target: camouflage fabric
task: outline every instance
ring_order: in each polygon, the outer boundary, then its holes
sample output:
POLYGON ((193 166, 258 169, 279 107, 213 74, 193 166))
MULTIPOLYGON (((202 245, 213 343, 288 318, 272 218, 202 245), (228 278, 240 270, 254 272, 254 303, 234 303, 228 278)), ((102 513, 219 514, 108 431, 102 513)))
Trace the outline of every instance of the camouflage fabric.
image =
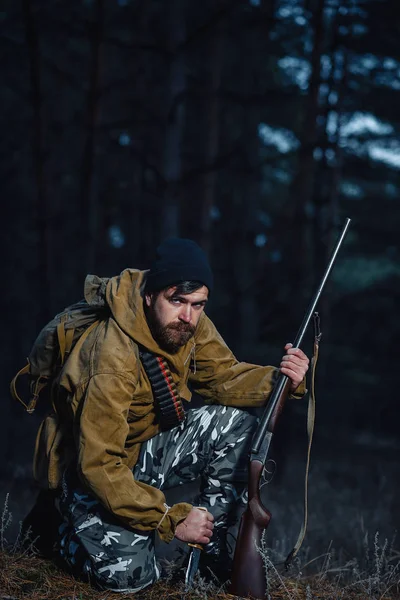
MULTIPOLYGON (((133 473, 136 479, 162 490, 184 485, 200 477, 200 491, 193 505, 206 507, 214 516, 217 527, 226 527, 230 514, 243 500, 243 492, 246 480, 247 456, 255 422, 255 418, 242 410, 214 405, 190 410, 184 423, 170 431, 160 433, 142 445, 140 456, 133 473)), ((75 485, 66 476, 63 480, 63 488, 58 507, 65 520, 59 531, 59 553, 76 575, 83 575, 102 588, 124 592, 135 592, 155 582, 161 576, 154 550, 155 530, 145 533, 126 528, 94 498, 75 485)))

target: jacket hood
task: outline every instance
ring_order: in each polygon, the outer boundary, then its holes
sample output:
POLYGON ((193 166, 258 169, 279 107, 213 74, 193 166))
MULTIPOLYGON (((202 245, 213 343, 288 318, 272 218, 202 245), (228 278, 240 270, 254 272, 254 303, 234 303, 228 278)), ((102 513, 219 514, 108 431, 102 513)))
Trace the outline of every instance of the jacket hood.
POLYGON ((148 270, 144 271, 133 269, 126 269, 118 276, 104 279, 94 275, 87 275, 85 282, 85 299, 91 306, 108 306, 115 320, 124 333, 151 352, 165 356, 170 366, 174 365, 176 372, 182 372, 184 363, 190 358, 195 346, 193 338, 175 354, 170 354, 160 349, 151 332, 144 311, 144 291, 148 270))

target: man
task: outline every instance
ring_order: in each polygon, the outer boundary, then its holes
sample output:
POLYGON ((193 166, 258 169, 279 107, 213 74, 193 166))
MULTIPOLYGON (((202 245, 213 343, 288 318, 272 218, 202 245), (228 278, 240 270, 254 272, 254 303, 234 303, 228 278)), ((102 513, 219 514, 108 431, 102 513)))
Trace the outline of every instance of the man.
MULTIPOLYGON (((277 369, 238 362, 204 312, 213 284, 212 272, 204 253, 193 241, 172 238, 159 246, 156 259, 149 271, 127 270, 107 281, 89 275, 85 285, 85 299, 91 306, 108 306, 111 315, 79 340, 70 355, 52 392, 57 419, 44 425, 40 433, 35 459, 35 473, 46 473, 49 488, 59 488, 56 503, 63 520, 57 545, 60 556, 76 574, 84 575, 104 589, 134 592, 154 583, 160 575, 154 552, 155 535, 169 543, 174 537, 183 542, 204 544, 206 555, 218 559, 232 511, 241 500, 246 478, 247 456, 256 418, 237 407, 257 407, 265 404, 276 377, 277 369), (193 505, 185 501, 168 506, 163 491, 192 481, 201 476, 200 492, 193 505), (186 410, 192 394, 189 387, 205 399, 206 405, 198 409, 186 410)), ((309 361, 302 351, 288 344, 279 369, 291 379, 292 395, 300 397, 305 393, 304 380, 309 361)))

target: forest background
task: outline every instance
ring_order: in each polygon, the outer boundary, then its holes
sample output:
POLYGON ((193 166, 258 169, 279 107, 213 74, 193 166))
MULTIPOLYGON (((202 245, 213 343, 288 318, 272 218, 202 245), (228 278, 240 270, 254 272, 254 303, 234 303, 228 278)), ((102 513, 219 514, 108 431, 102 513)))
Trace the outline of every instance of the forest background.
MULTIPOLYGON (((278 364, 285 343, 293 339, 346 216, 353 222, 320 306, 323 334, 317 377, 317 419, 310 479, 310 519, 305 552, 315 557, 331 544, 346 557, 361 553, 366 533, 391 539, 399 525, 398 340, 400 336, 399 196, 400 180, 400 3, 394 0, 126 0, 3 0, 0 13, 1 114, 1 151, 3 278, 0 467, 1 502, 8 492, 15 535, 19 521, 33 503, 36 492, 30 469, 35 433, 45 406, 31 416, 9 398, 8 381, 23 364, 38 331, 53 314, 82 297, 85 273, 112 276, 127 267, 148 268, 158 242, 175 235, 196 239, 208 253, 217 281, 208 312, 238 358, 261 364, 278 364)), ((276 436, 277 473, 263 497, 273 515, 268 544, 284 553, 291 549, 301 522, 307 402, 289 403, 276 436)), ((310 355, 313 341, 310 332, 303 349, 310 355)))

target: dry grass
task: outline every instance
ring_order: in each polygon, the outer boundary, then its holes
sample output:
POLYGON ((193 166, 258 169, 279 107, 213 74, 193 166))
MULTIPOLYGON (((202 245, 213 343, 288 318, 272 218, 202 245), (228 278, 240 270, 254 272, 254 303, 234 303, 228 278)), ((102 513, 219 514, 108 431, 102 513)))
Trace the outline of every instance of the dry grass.
MULTIPOLYGON (((33 600, 118 600, 129 595, 97 591, 88 584, 77 580, 57 567, 49 561, 41 559, 30 552, 21 552, 16 549, 12 551, 4 550, 0 552, 0 600, 28 599, 33 600)), ((336 568, 329 568, 311 577, 303 576, 301 572, 291 577, 280 575, 271 562, 267 567, 269 575, 269 582, 267 596, 268 600, 365 600, 370 598, 374 600, 394 600, 400 598, 399 582, 387 585, 379 591, 375 580, 375 589, 371 588, 371 577, 356 577, 352 583, 348 581, 349 567, 344 568, 339 574, 336 568)), ((183 582, 173 584, 167 579, 160 581, 149 589, 134 595, 141 600, 204 600, 208 599, 225 600, 234 598, 222 589, 206 582, 198 577, 192 590, 186 590, 183 582)))
MULTIPOLYGON (((0 595, 1 599, 60 600, 119 600, 130 595, 98 591, 88 584, 75 579, 58 568, 49 561, 30 555, 16 554, 12 555, 3 551, 0 555, 0 595)), ((206 598, 206 590, 200 590, 200 595, 194 592, 186 594, 183 587, 173 589, 167 581, 160 581, 148 590, 134 595, 141 600, 158 600, 165 599, 176 600, 184 598, 206 598)), ((217 589, 214 598, 225 598, 225 594, 219 595, 217 589)))
MULTIPOLYGON (((289 574, 281 571, 282 556, 276 551, 272 551, 263 544, 261 551, 267 576, 266 600, 400 600, 400 552, 395 549, 395 541, 381 540, 377 532, 371 540, 364 531, 363 540, 364 555, 360 558, 345 561, 337 557, 331 547, 321 556, 309 560, 305 552, 302 558, 296 558, 289 574)), ((19 536, 13 545, 5 538, 5 533, 11 522, 7 497, 0 521, 0 600, 109 600, 133 597, 133 594, 120 594, 96 590, 87 583, 78 580, 49 561, 39 557, 34 551, 33 546, 19 536)), ((166 572, 171 574, 146 590, 135 594, 135 598, 142 600, 232 600, 237 597, 227 594, 223 587, 209 583, 197 575, 193 589, 185 589, 184 583, 173 578, 175 564, 168 564, 166 572)))

